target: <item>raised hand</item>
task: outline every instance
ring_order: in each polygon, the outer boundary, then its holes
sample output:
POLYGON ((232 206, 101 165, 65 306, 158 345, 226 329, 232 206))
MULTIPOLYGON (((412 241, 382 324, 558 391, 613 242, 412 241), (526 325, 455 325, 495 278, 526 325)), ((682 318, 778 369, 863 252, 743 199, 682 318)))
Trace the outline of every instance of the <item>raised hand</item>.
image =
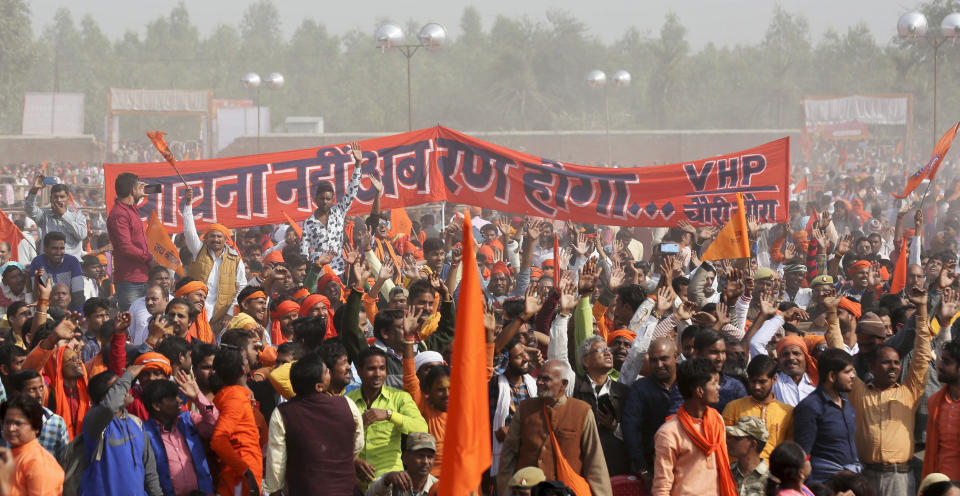
POLYGON ((953 285, 957 278, 955 273, 956 265, 956 261, 950 260, 941 270, 938 279, 938 288, 942 290, 953 285))
POLYGON ((196 381, 189 376, 185 371, 181 370, 177 372, 174 378, 179 388, 179 391, 192 400, 195 400, 201 393, 200 389, 196 381))
POLYGON ((611 266, 610 276, 607 285, 608 289, 615 292, 622 286, 625 278, 625 271, 622 265, 618 262, 613 262, 611 266))
POLYGON ((449 291, 446 285, 440 277, 438 273, 431 273, 429 276, 429 282, 432 288, 437 291, 441 298, 441 301, 445 301, 449 299, 449 291))
POLYGON ((684 219, 678 223, 678 227, 685 232, 692 234, 696 237, 697 233, 697 229, 688 221, 684 219))
POLYGON ((131 324, 132 320, 132 314, 129 312, 122 312, 117 315, 116 319, 114 333, 121 333, 125 332, 131 324))
POLYGON ((44 186, 43 179, 44 181, 45 177, 42 173, 38 173, 35 177, 32 189, 35 190, 39 190, 43 188, 44 186))
POLYGON ((354 165, 359 166, 363 158, 362 149, 359 142, 351 142, 351 153, 354 160, 354 165))
POLYGON ((368 176, 371 182, 371 184, 374 190, 377 191, 378 195, 382 197, 384 191, 384 187, 381 178, 373 174, 369 174, 368 176))
POLYGON ((355 285, 358 290, 363 291, 371 273, 368 268, 365 260, 358 260, 357 262, 353 263, 351 267, 355 278, 355 285))
POLYGON ((396 268, 395 263, 392 258, 388 258, 381 266, 380 270, 378 271, 377 280, 380 281, 384 281, 389 280, 393 278, 396 272, 396 268))
POLYGON ((809 316, 804 309, 798 307, 794 307, 784 312, 783 315, 784 320, 788 322, 802 321, 809 320, 809 316))
POLYGON ((914 217, 916 229, 919 231, 922 228, 923 224, 924 217, 922 209, 918 209, 916 212, 914 217))
POLYGON ((907 296, 909 301, 914 304, 919 313, 922 309, 925 313, 928 299, 927 291, 919 286, 914 286, 908 289, 907 296))
POLYGON ((747 226, 750 234, 755 236, 759 230, 759 219, 755 216, 748 216, 746 220, 747 220, 747 226))
POLYGON ((826 309, 826 313, 836 313, 839 307, 840 303, 843 299, 843 295, 838 295, 835 290, 831 290, 830 295, 823 298, 823 304, 826 309))
POLYGON ((697 307, 696 303, 689 301, 685 301, 675 310, 676 316, 679 320, 689 320, 692 318, 693 314, 697 307))
POLYGON ((590 245, 583 233, 578 233, 575 242, 572 246, 573 250, 581 257, 585 257, 588 251, 589 251, 590 245))
POLYGON ((597 274, 596 275, 597 266, 596 262, 592 260, 588 260, 581 269, 578 281, 578 287, 580 294, 589 294, 593 292, 595 288, 595 282, 597 274))
POLYGON ((853 236, 850 234, 846 234, 839 239, 837 245, 836 250, 837 254, 842 255, 849 253, 852 248, 854 240, 853 236))
POLYGON ((723 301, 719 301, 716 306, 716 312, 717 318, 714 324, 714 329, 719 330, 723 328, 726 324, 730 323, 731 320, 729 316, 729 308, 723 301))
POLYGON ((34 289, 34 293, 35 299, 39 301, 41 299, 49 301, 52 291, 53 284, 51 280, 44 281, 44 277, 45 271, 42 269, 38 269, 35 274, 34 289))
POLYGON ((876 288, 880 284, 881 280, 881 267, 878 261, 873 261, 869 270, 868 275, 867 283, 869 288, 876 288))
POLYGON ((943 326, 947 325, 953 317, 960 309, 960 292, 959 292, 951 287, 943 289, 938 316, 938 320, 941 324, 943 326))
POLYGON ((418 323, 423 314, 423 309, 408 306, 404 311, 403 323, 404 341, 409 343, 415 341, 415 338, 419 331, 418 323))
POLYGON ((559 288, 560 292, 559 308, 561 312, 573 312, 579 301, 579 297, 577 289, 571 281, 561 281, 559 288))
POLYGON ((454 248, 451 251, 451 270, 459 265, 462 261, 462 256, 463 250, 462 245, 452 247, 454 248))
POLYGON ((326 251, 328 252, 321 253, 317 259, 315 263, 319 266, 327 265, 336 257, 336 253, 332 251, 326 251))
POLYGON ((777 311, 776 301, 775 296, 773 292, 767 292, 762 294, 760 298, 760 302, 761 312, 768 317, 771 317, 775 315, 777 311))
POLYGON ((657 300, 655 306, 658 314, 663 315, 667 312, 672 309, 677 296, 671 286, 667 285, 666 286, 662 286, 657 289, 657 300))
POLYGON ((531 240, 534 241, 540 237, 541 231, 541 224, 537 222, 532 221, 532 219, 526 218, 525 221, 530 223, 527 226, 527 233, 531 240))
POLYGON ((787 260, 792 260, 796 255, 796 246, 792 243, 786 243, 784 247, 784 258, 787 260))
POLYGON ((51 335, 57 340, 68 340, 73 338, 75 331, 78 327, 79 315, 75 313, 68 313, 66 317, 60 321, 60 323, 55 327, 53 332, 51 335))
MULTIPOLYGON (((536 315, 542 307, 544 299, 541 295, 538 294, 538 287, 535 285, 530 285, 527 289, 524 299, 524 309, 523 316, 524 320, 528 320, 536 315)), ((560 283, 562 286, 563 282, 560 283)))
POLYGON ((356 263, 360 258, 360 251, 348 243, 343 244, 343 259, 347 264, 352 265, 356 263))

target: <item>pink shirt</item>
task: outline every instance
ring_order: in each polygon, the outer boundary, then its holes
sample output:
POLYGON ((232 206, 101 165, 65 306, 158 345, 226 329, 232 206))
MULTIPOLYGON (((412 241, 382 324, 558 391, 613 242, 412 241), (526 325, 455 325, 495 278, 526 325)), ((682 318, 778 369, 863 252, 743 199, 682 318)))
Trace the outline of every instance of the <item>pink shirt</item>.
MULTIPOLYGON (((655 454, 654 477, 652 491, 652 496, 700 496, 717 494, 719 490, 718 483, 718 472, 715 456, 705 454, 684 431, 675 415, 664 423, 656 433, 654 438, 655 446, 655 454)), ((698 429, 702 429, 702 422, 698 419, 694 419, 698 429)))
MULTIPOLYGON (((161 437, 167 457, 171 481, 176 496, 188 495, 199 487, 191 454, 185 437, 180 430, 176 421, 169 430, 165 426, 160 426, 161 437)), ((191 410, 191 418, 199 433, 204 439, 209 439, 214 429, 219 413, 209 400, 202 394, 197 397, 196 403, 201 413, 191 410)))

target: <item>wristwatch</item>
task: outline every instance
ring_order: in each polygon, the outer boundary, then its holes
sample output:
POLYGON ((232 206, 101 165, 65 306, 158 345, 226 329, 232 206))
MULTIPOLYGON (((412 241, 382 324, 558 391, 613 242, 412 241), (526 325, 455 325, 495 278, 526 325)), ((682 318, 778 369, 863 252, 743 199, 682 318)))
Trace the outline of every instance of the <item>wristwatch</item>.
POLYGON ((387 419, 388 420, 390 420, 392 416, 393 411, 388 409, 387 411, 386 409, 387 419))

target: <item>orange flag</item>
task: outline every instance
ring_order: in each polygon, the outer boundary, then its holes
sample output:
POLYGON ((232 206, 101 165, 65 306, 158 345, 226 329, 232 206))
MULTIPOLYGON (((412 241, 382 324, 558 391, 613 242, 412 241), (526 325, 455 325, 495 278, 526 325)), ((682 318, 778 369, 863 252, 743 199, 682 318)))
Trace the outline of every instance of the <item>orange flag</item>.
POLYGON ((400 235, 411 236, 412 226, 412 222, 405 209, 406 208, 401 207, 390 210, 390 218, 391 228, 394 233, 400 235))
POLYGON ((949 150, 960 126, 960 122, 958 122, 942 136, 936 145, 930 158, 926 164, 911 176, 907 179, 907 183, 904 191, 901 195, 893 194, 894 197, 901 199, 906 197, 926 179, 933 181, 940 164, 942 160, 949 150))
POLYGON ((909 244, 909 237, 905 236, 903 240, 899 254, 896 263, 893 276, 891 282, 889 293, 892 294, 896 294, 900 292, 904 289, 906 281, 907 263, 909 244))
POLYGON ((446 496, 465 496, 472 493, 479 494, 482 474, 491 464, 492 458, 489 411, 489 398, 486 387, 486 331, 484 327, 484 305, 477 264, 469 212, 465 212, 463 224, 463 272, 457 304, 456 329, 453 346, 448 413, 444 438, 444 458, 439 484, 439 494, 446 496))
POLYGON ((750 252, 748 232, 742 193, 737 193, 737 211, 733 213, 730 220, 722 229, 711 244, 700 258, 704 261, 712 260, 742 258, 750 258, 750 252))
POLYGON ((286 211, 282 212, 288 223, 294 230, 299 238, 302 239, 303 235, 302 234, 302 228, 288 215, 286 211))
POLYGON ((810 216, 806 225, 805 230, 808 234, 811 238, 813 234, 813 228, 815 223, 818 219, 818 214, 815 208, 812 208, 812 212, 810 216))
POLYGON ((25 238, 22 232, 7 215, 0 209, 0 240, 3 240, 9 243, 10 247, 10 253, 8 259, 11 261, 18 261, 19 257, 18 248, 20 241, 24 240, 25 238))
POLYGON ((808 180, 807 176, 805 176, 797 183, 792 192, 793 194, 797 194, 801 192, 806 191, 808 187, 808 180))
POLYGON ((810 160, 812 150, 811 141, 809 135, 808 129, 805 125, 803 131, 800 141, 800 145, 805 157, 805 159, 810 160))
POLYGON ((169 269, 175 270, 177 274, 182 276, 184 272, 179 256, 179 252, 158 217, 156 211, 153 211, 148 222, 146 233, 149 249, 153 256, 156 263, 169 269))

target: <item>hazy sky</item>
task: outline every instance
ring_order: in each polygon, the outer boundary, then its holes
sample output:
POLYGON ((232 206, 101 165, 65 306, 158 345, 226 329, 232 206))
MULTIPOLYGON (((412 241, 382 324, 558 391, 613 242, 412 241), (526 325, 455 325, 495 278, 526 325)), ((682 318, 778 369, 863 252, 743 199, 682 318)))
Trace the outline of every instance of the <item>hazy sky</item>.
MULTIPOLYGON (((632 26, 644 32, 656 34, 669 10, 676 12, 688 30, 688 38, 695 49, 709 42, 721 45, 758 42, 762 37, 777 3, 789 11, 803 13, 809 21, 816 40, 829 27, 844 32, 847 27, 862 21, 867 24, 878 41, 885 42, 894 36, 898 17, 916 6, 918 2, 899 0, 668 0, 490 0, 467 2, 444 0, 357 0, 351 1, 275 0, 285 30, 290 33, 304 18, 311 17, 324 23, 332 33, 341 33, 355 29, 374 31, 377 19, 386 18, 403 25, 410 19, 424 23, 430 21, 443 23, 455 37, 464 6, 473 5, 480 11, 486 30, 498 14, 512 16, 525 15, 536 21, 545 21, 545 12, 550 9, 563 9, 584 21, 594 35, 605 41, 616 39, 632 26)), ((131 29, 142 34, 147 21, 168 14, 178 0, 30 0, 35 30, 39 31, 51 22, 54 12, 62 6, 70 7, 76 21, 88 14, 92 15, 112 40, 131 29)), ((193 21, 206 36, 217 24, 238 25, 244 11, 252 0, 184 0, 193 21)), ((931 20, 931 25, 938 25, 940 20, 931 20)))

